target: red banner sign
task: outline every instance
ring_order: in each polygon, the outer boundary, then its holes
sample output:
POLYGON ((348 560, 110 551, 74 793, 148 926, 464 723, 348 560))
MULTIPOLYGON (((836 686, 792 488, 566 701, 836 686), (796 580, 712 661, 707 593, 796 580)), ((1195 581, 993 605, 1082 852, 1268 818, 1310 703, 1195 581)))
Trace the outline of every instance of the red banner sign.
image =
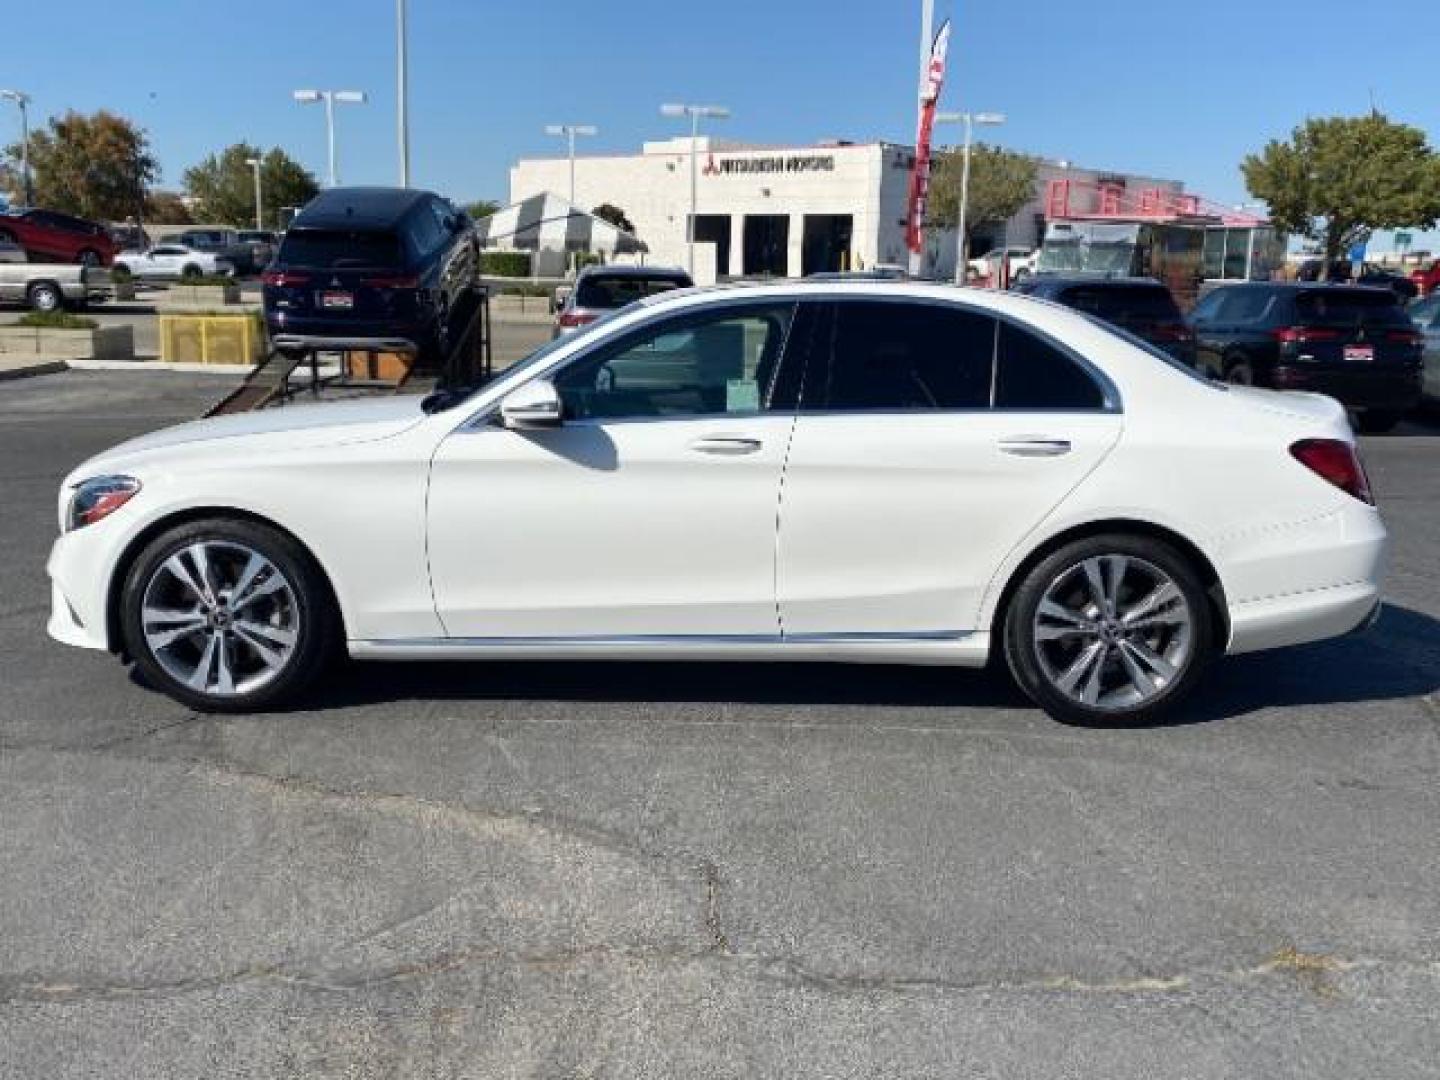
POLYGON ((922 234, 928 198, 931 164, 932 133, 936 109, 943 85, 950 32, 950 21, 946 20, 935 35, 924 85, 921 92, 914 167, 911 174, 907 208, 906 243, 911 252, 918 255, 922 250, 922 234))

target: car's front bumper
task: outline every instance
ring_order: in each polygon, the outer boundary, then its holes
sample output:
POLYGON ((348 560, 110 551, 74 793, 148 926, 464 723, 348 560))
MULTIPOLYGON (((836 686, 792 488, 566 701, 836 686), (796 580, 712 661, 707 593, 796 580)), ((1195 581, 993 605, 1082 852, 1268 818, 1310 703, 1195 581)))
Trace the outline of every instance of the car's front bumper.
MULTIPOLYGON (((110 648, 107 620, 107 598, 108 580, 99 568, 111 565, 103 536, 86 536, 88 529, 60 535, 52 548, 46 567, 51 586, 51 610, 47 626, 48 634, 59 642, 76 647, 99 650, 110 648)), ((89 529, 99 529, 102 523, 89 529)))

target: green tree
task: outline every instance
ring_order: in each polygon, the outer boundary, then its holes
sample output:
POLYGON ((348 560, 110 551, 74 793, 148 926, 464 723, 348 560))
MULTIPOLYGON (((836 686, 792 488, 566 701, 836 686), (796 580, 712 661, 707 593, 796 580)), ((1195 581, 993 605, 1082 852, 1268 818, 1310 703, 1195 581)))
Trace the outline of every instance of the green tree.
POLYGON ((304 205, 319 192, 315 177, 277 147, 263 154, 257 147, 241 141, 209 157, 183 174, 186 192, 200 204, 196 214, 205 221, 237 227, 252 227, 255 221, 254 172, 248 161, 257 158, 261 160, 262 203, 267 223, 274 225, 277 213, 284 207, 304 205))
POLYGON ((151 192, 147 200, 145 222, 162 225, 187 225, 195 223, 193 218, 179 194, 172 191, 156 191, 151 192))
POLYGON ((463 208, 470 218, 477 220, 491 215, 502 209, 502 204, 495 200, 482 199, 466 204, 463 208))
POLYGON ((1440 160, 1420 129, 1391 121, 1378 111, 1362 117, 1312 118, 1295 128, 1289 141, 1271 140, 1260 153, 1246 156, 1240 168, 1250 194, 1268 203, 1272 221, 1285 230, 1320 242, 1325 268, 1378 229, 1413 227, 1422 230, 1432 228, 1440 217, 1440 160))
POLYGON ((635 227, 623 210, 614 204, 604 203, 594 208, 591 212, 594 216, 606 221, 622 231, 629 233, 634 233, 635 227))
MULTIPOLYGON (((91 115, 70 111, 30 134, 29 153, 36 205, 100 221, 120 220, 137 212, 148 186, 160 175, 145 133, 126 119, 103 109, 91 115)), ((5 149, 7 170, 18 176, 22 151, 18 142, 5 149)))
MULTIPOLYGON (((967 204, 965 249, 969 251, 971 241, 980 228, 1010 219, 1035 197, 1039 158, 982 143, 975 143, 971 151, 971 168, 967 204)), ((933 163, 927 207, 928 224, 946 228, 958 227, 963 168, 963 150, 953 149, 938 153, 933 163)))

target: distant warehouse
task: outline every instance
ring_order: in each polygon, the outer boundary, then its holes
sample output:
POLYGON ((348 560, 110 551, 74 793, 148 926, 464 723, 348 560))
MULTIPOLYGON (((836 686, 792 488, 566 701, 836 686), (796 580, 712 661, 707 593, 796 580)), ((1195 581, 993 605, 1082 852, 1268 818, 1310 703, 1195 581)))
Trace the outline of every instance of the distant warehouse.
MULTIPOLYGON (((733 276, 797 277, 815 272, 905 264, 904 222, 913 147, 883 142, 824 142, 802 147, 766 147, 701 137, 695 142, 698 170, 696 205, 697 279, 733 276)), ((606 202, 622 208, 649 250, 649 262, 685 263, 686 229, 691 205, 689 136, 644 143, 639 154, 580 156, 575 161, 575 204, 588 210, 606 202)), ((1007 223, 994 223, 973 247, 975 255, 997 245, 1036 247, 1044 236, 1043 194, 1049 181, 1062 177, 1084 182, 1112 181, 1179 192, 1183 185, 1170 181, 1067 167, 1064 163, 1044 161, 1040 166, 1035 200, 1007 223)), ((566 195, 570 184, 570 164, 565 157, 523 158, 510 169, 510 198, 513 204, 548 192, 566 195)), ((928 233, 923 272, 938 276, 952 276, 955 263, 954 234, 933 230, 928 233)))

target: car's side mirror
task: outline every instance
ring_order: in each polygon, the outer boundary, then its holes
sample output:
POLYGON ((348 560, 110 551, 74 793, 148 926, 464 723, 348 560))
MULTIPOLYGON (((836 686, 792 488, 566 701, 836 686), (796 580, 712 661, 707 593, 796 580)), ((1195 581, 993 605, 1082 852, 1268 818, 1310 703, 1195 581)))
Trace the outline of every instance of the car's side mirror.
POLYGON ((550 381, 543 379, 534 379, 507 394, 500 403, 499 416, 503 426, 510 429, 529 429, 560 426, 563 416, 563 406, 555 387, 550 381))

